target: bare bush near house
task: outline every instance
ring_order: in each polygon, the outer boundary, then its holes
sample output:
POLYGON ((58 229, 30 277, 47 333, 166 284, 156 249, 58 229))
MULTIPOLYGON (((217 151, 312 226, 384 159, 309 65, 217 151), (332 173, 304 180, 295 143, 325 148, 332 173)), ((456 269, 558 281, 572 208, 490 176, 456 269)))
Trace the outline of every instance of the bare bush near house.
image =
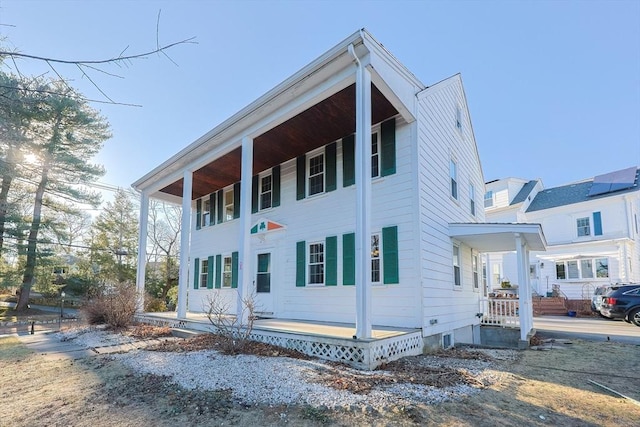
POLYGON ((207 317, 211 323, 215 328, 215 333, 224 339, 222 351, 229 354, 238 354, 242 351, 250 337, 254 324, 256 303, 254 294, 250 294, 244 298, 238 293, 237 298, 240 298, 242 302, 242 311, 240 316, 234 315, 235 310, 231 310, 231 303, 223 298, 220 291, 215 291, 213 294, 208 296, 205 305, 207 309, 207 317))
POLYGON ((104 285, 100 292, 92 298, 88 300, 82 305, 81 310, 86 320, 90 324, 94 324, 105 323, 112 327, 117 329, 127 327, 133 323, 136 307, 138 297, 135 285, 130 283, 119 283, 104 285))

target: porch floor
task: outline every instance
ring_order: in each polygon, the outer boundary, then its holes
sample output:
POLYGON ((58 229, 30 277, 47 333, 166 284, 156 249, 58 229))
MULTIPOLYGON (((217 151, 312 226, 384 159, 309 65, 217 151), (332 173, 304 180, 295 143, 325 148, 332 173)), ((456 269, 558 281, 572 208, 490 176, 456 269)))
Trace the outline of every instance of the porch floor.
MULTIPOLYGON (((275 319, 258 319, 254 321, 253 330, 258 330, 320 337, 346 339, 353 339, 356 329, 354 324, 333 322, 325 322, 301 320, 275 319)), ((147 312, 142 315, 148 319, 155 318, 159 320, 170 321, 175 322, 180 321, 184 322, 184 328, 190 329, 190 323, 193 329, 202 330, 206 330, 208 326, 211 326, 210 322, 205 313, 188 312, 185 319, 178 319, 176 312, 147 312)), ((386 327, 378 326, 372 326, 372 338, 358 341, 367 342, 391 338, 413 333, 420 332, 420 329, 386 327)))

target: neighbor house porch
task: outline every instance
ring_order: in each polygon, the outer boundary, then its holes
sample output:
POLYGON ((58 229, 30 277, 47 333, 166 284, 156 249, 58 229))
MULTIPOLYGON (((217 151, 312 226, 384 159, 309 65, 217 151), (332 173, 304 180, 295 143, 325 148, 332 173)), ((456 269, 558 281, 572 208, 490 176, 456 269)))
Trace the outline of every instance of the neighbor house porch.
MULTIPOLYGON (((422 330, 373 326, 371 338, 356 339, 356 324, 278 319, 258 319, 254 321, 249 339, 299 351, 307 355, 343 363, 361 369, 374 369, 382 364, 408 356, 421 354, 423 350, 422 330)), ((177 318, 175 312, 162 312, 160 313, 141 313, 136 315, 136 320, 143 323, 204 332, 213 332, 215 328, 205 313, 187 312, 183 318, 177 318)))

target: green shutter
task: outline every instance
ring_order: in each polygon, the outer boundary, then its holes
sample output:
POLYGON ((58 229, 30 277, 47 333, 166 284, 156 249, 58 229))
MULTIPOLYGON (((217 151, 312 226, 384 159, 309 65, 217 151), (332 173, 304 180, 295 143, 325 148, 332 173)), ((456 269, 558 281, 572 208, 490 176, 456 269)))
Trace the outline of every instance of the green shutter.
POLYGON ((224 190, 222 189, 217 192, 218 208, 217 216, 218 218, 218 223, 222 223, 224 218, 224 190))
POLYGON ((355 184, 355 135, 351 135, 342 139, 343 170, 343 188, 355 184))
POLYGON ((306 159, 305 154, 301 156, 297 157, 296 167, 297 179, 297 188, 296 199, 299 200, 304 199, 306 192, 305 187, 306 165, 306 159))
POLYGON ((202 205, 202 201, 201 199, 197 199, 196 204, 196 230, 197 230, 201 229, 201 225, 202 205))
POLYGON ((251 209, 252 213, 257 213, 259 209, 259 192, 260 180, 258 175, 254 175, 252 179, 252 205, 251 209))
POLYGON ((382 240, 383 262, 383 280, 384 284, 395 284, 399 283, 399 272, 398 249, 398 237, 397 226, 382 228, 382 240))
POLYGON ((215 272, 216 276, 215 283, 215 288, 220 290, 221 286, 222 274, 222 256, 220 255, 216 255, 216 265, 215 272))
POLYGON ((210 202, 210 208, 209 221, 211 226, 216 224, 216 219, 215 215, 216 211, 216 201, 215 192, 210 194, 209 198, 210 202))
POLYGON ((208 265, 207 284, 207 288, 212 290, 213 286, 214 264, 214 257, 209 255, 208 260, 208 265))
POLYGON ((232 253, 232 282, 231 287, 233 288, 237 288, 238 286, 238 280, 239 254, 237 251, 232 253))
POLYGON ((280 202, 281 180, 281 169, 280 165, 279 165, 272 168, 272 207, 276 207, 280 206, 280 202))
POLYGON ((395 174, 396 170, 396 139, 395 118, 393 118, 381 124, 381 176, 386 176, 395 174))
POLYGON ((198 289, 199 287, 199 274, 200 260, 199 258, 195 258, 194 267, 194 289, 198 289))
POLYGON ((343 234, 343 285, 355 285, 355 234, 353 233, 343 234))
POLYGON ((233 218, 236 219, 240 217, 240 182, 236 182, 233 187, 234 197, 233 218))
POLYGON ((337 179, 336 162, 336 158, 337 144, 334 142, 325 146, 325 159, 326 167, 325 172, 326 192, 334 191, 337 187, 336 183, 337 179))
POLYGON ((326 255, 325 286, 337 286, 337 236, 331 236, 326 238, 325 247, 326 255))
POLYGON ((305 286, 306 256, 306 241, 301 241, 296 243, 296 287, 303 287, 305 286))
POLYGON ((603 234, 602 225, 601 212, 595 212, 593 213, 594 231, 594 235, 598 236, 603 234))

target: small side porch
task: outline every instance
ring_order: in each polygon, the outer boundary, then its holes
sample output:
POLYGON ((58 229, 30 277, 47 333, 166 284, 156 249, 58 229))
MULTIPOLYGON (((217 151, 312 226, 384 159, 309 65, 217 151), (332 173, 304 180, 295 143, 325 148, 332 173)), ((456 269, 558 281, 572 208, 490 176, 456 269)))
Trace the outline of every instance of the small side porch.
MULTIPOLYGON (((254 323, 249 339, 290 349, 296 350, 313 357, 344 363, 359 369, 372 370, 385 363, 405 357, 422 354, 424 345, 421 330, 375 326, 372 327, 372 338, 356 339, 356 326, 352 324, 280 319, 256 319, 254 323)), ((136 320, 142 323, 211 333, 215 328, 204 313, 187 312, 185 317, 178 318, 175 312, 163 312, 161 313, 141 313, 136 315, 136 320)))

